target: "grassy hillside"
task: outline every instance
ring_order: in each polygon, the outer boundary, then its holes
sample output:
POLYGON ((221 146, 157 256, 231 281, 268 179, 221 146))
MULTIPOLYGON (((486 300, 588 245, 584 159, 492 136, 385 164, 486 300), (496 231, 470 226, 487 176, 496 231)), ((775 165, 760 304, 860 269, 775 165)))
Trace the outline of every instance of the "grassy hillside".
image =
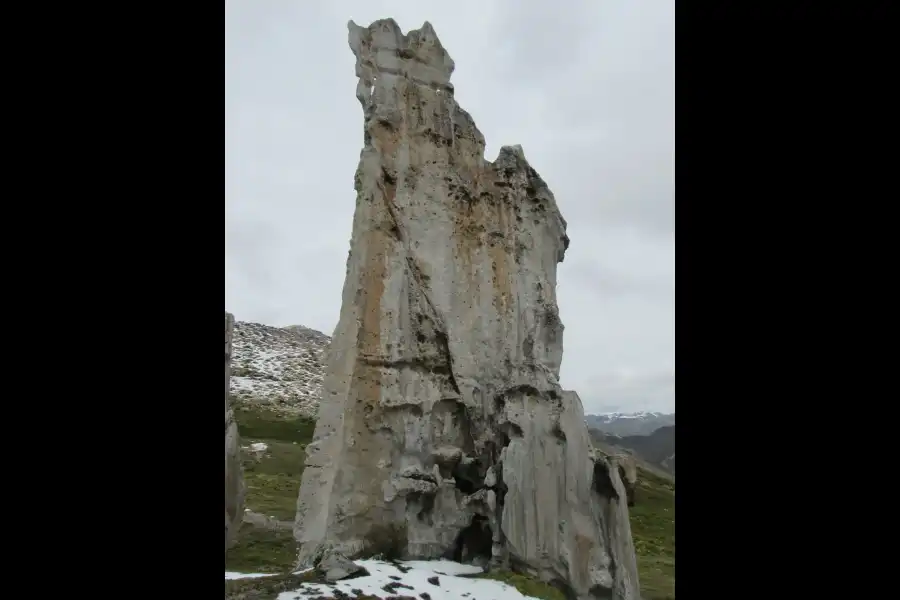
POLYGON ((675 598, 675 483, 673 478, 658 475, 639 468, 635 504, 630 510, 632 531, 637 555, 643 600, 667 600, 675 598))
POLYGON ((304 464, 306 444, 311 440, 315 423, 302 417, 290 418, 262 410, 256 411, 236 410, 236 417, 243 446, 261 441, 268 446, 263 458, 257 459, 248 452, 241 453, 247 490, 246 508, 286 523, 282 529, 256 527, 245 522, 241 527, 235 544, 228 552, 226 558, 226 570, 242 572, 281 572, 291 568, 296 555, 292 531, 286 522, 293 522, 304 464))
MULTIPOLYGON (((243 446, 263 441, 268 447, 260 459, 245 451, 242 457, 248 489, 246 507, 254 512, 271 517, 277 526, 266 527, 243 523, 235 543, 226 556, 226 571, 284 573, 293 567, 295 547, 289 523, 293 521, 305 456, 305 446, 312 438, 314 423, 302 417, 291 418, 264 411, 238 410, 236 414, 243 446)), ((638 556, 643 600, 674 600, 674 574, 675 552, 674 525, 674 480, 640 470, 635 506, 631 509, 632 529, 638 556)), ((491 573, 490 576, 512 584, 525 594, 548 600, 562 600, 559 592, 538 582, 511 573, 491 573)), ((248 586, 252 584, 232 582, 225 587, 248 586)))

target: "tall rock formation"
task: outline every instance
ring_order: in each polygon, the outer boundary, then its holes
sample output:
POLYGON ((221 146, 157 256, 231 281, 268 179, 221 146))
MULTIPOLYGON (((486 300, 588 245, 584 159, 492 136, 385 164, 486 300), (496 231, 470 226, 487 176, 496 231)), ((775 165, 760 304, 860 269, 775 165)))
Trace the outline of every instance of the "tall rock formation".
POLYGON ((240 524, 243 512, 245 490, 240 463, 240 451, 237 427, 230 401, 230 384, 234 317, 226 311, 225 316, 225 548, 226 552, 240 524))
POLYGON ((357 95, 365 113, 364 146, 355 179, 357 199, 341 312, 329 352, 314 442, 309 446, 295 526, 301 566, 316 562, 327 550, 353 557, 382 552, 412 558, 445 557, 511 566, 568 587, 579 598, 636 599, 638 586, 625 492, 617 469, 592 455, 580 399, 558 385, 563 330, 556 304, 556 269, 567 248, 566 224, 547 185, 525 159, 521 146, 503 147, 494 163, 484 160, 485 141, 469 114, 457 105, 450 79, 454 64, 429 23, 405 36, 390 18, 365 28, 349 22, 349 43, 356 57, 357 95))

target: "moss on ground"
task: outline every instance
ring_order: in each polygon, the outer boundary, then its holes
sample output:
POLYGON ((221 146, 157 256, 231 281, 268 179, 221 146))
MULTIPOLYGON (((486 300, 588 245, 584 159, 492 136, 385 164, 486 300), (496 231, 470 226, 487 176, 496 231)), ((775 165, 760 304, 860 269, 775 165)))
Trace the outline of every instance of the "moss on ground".
MULTIPOLYGON (((293 521, 305 457, 305 448, 312 438, 315 422, 302 418, 286 418, 267 411, 237 410, 236 416, 243 446, 255 442, 265 442, 269 447, 261 460, 248 455, 242 457, 248 489, 246 505, 250 510, 286 521, 293 521)), ((639 468, 635 505, 630 510, 632 531, 637 555, 643 600, 675 600, 675 480, 639 468)), ((287 573, 293 568, 296 549, 291 531, 260 528, 244 523, 238 533, 236 543, 226 554, 226 570, 244 572, 287 573)), ((274 577, 226 582, 226 598, 232 600, 264 600, 278 595, 266 591, 284 581, 288 590, 301 575, 284 575, 274 577)), ((545 600, 559 600, 563 598, 559 590, 521 575, 507 572, 493 572, 483 576, 506 582, 524 594, 545 600)))

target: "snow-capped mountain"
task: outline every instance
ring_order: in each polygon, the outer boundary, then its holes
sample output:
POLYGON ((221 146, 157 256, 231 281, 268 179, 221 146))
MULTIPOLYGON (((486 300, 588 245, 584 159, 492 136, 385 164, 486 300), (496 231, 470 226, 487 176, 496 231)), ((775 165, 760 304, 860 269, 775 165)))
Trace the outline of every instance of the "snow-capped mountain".
POLYGON ((632 413, 622 413, 618 412, 595 415, 586 415, 585 420, 589 428, 596 429, 604 433, 620 436, 649 435, 658 428, 675 424, 675 413, 649 412, 641 411, 632 413))

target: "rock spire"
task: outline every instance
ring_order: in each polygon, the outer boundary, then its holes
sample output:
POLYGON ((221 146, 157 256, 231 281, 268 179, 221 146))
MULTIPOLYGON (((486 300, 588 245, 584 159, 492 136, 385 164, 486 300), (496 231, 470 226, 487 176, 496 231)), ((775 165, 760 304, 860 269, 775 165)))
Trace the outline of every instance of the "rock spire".
POLYGON ((294 534, 300 545, 299 564, 307 565, 335 552, 350 558, 380 553, 409 558, 446 558, 511 567, 564 586, 579 598, 638 599, 639 595, 625 490, 618 467, 593 455, 579 396, 559 387, 563 332, 556 301, 556 275, 569 243, 565 222, 546 183, 529 164, 520 146, 504 146, 494 162, 484 160, 485 141, 469 114, 456 103, 450 78, 455 65, 429 23, 404 35, 395 21, 387 18, 364 28, 349 22, 349 44, 356 58, 357 95, 364 112, 364 144, 355 178, 357 199, 340 316, 328 354, 317 425, 302 481, 294 534))

